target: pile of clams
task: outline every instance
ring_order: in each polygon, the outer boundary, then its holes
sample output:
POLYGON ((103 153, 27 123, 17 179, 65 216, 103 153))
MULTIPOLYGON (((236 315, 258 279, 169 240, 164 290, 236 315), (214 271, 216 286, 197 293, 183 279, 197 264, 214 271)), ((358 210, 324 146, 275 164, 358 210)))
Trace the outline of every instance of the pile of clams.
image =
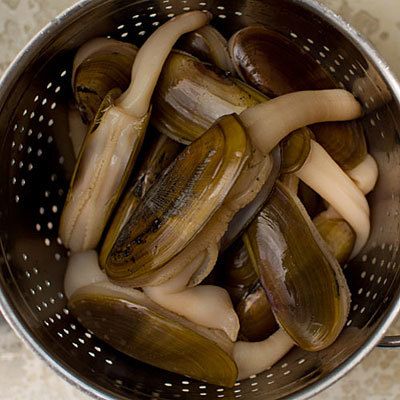
POLYGON ((232 387, 235 382, 270 368, 295 346, 311 352, 327 348, 338 338, 347 320, 352 298, 341 267, 360 252, 370 235, 370 210, 365 196, 374 189, 378 176, 377 164, 368 151, 362 126, 358 120, 363 110, 351 93, 338 88, 324 69, 295 46, 288 38, 263 26, 249 26, 235 33, 228 42, 210 23, 210 13, 195 11, 179 15, 159 27, 140 48, 111 39, 96 38, 83 45, 76 53, 72 76, 74 99, 70 112, 70 134, 76 154, 76 164, 60 223, 60 238, 71 253, 64 284, 71 312, 92 332, 117 350, 153 366, 218 385, 232 387))

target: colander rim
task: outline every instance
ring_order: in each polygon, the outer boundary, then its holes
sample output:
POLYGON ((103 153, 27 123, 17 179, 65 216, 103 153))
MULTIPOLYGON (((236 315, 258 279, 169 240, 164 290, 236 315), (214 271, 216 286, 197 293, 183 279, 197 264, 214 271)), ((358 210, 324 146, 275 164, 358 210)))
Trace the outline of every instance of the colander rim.
MULTIPOLYGON (((122 397, 116 395, 94 383, 90 383, 85 379, 72 371, 69 366, 57 357, 50 356, 46 349, 40 342, 35 340, 34 336, 24 322, 1 286, 0 287, 0 310, 10 326, 24 343, 34 351, 41 358, 59 375, 72 385, 87 394, 98 399, 111 400, 122 397)), ((105 0, 81 0, 65 10, 52 20, 30 40, 28 44, 23 48, 6 70, 0 80, 0 113, 4 106, 4 101, 8 96, 21 71, 21 65, 29 65, 30 50, 38 47, 42 48, 50 37, 55 37, 67 25, 72 23, 90 9, 100 6, 105 0)), ((373 63, 391 89, 396 104, 400 107, 400 84, 387 63, 371 43, 350 24, 329 8, 315 0, 288 0, 314 13, 324 21, 336 28, 348 39, 360 48, 373 63)), ((400 287, 397 293, 397 297, 388 308, 386 316, 368 340, 358 349, 341 365, 318 381, 285 398, 289 399, 304 400, 314 396, 332 385, 344 376, 364 359, 376 346, 400 312, 400 287)), ((1 251, 6 262, 5 252, 2 242, 0 241, 1 251)))

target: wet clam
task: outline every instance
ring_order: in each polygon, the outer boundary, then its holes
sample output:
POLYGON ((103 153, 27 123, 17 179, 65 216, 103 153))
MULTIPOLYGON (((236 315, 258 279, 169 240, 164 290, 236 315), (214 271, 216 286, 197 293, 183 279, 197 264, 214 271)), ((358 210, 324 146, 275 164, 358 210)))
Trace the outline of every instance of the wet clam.
POLYGON ((184 150, 161 176, 137 208, 120 233, 106 261, 105 268, 110 279, 123 285, 141 286, 150 283, 152 276, 182 250, 208 222, 222 204, 238 178, 248 159, 250 150, 245 131, 237 117, 227 116, 219 121, 208 131, 184 150))
POLYGON ((122 191, 128 178, 142 143, 149 118, 148 114, 138 120, 123 113, 113 105, 122 92, 118 89, 114 89, 104 99, 95 122, 85 139, 76 166, 62 214, 59 233, 65 246, 75 252, 93 249, 97 246, 105 226, 122 191), (131 151, 126 151, 127 145, 117 140, 122 134, 131 151))
POLYGON ((171 312, 155 303, 144 292, 134 289, 122 288, 109 282, 107 277, 100 269, 95 250, 74 254, 70 259, 65 279, 65 292, 69 300, 68 306, 73 314, 78 317, 81 323, 98 337, 125 354, 154 366, 219 385, 232 387, 237 378, 237 368, 232 355, 234 345, 221 330, 207 328, 171 312))
MULTIPOLYGON (((215 248, 219 249, 220 243, 236 213, 253 201, 264 185, 268 180, 268 188, 272 188, 273 182, 269 182, 269 178, 273 165, 270 155, 264 156, 255 148, 248 144, 246 159, 243 163, 243 167, 233 182, 225 181, 224 185, 232 185, 222 204, 218 208, 214 214, 195 237, 188 243, 184 235, 179 234, 179 241, 175 241, 172 246, 165 246, 172 253, 179 245, 185 247, 164 265, 161 257, 166 255, 158 248, 159 254, 152 258, 153 268, 147 270, 141 267, 143 276, 134 278, 130 273, 131 279, 127 275, 125 282, 118 281, 120 284, 150 286, 158 285, 172 278, 202 253, 203 258, 209 260, 195 273, 190 281, 188 286, 196 286, 211 272, 215 263, 211 263, 212 257, 206 256, 214 253, 215 248)), ((198 147, 204 136, 213 136, 213 127, 188 147, 183 154, 191 159, 186 162, 193 164, 192 169, 198 164, 194 157, 195 153, 194 149, 198 147)), ((167 170, 164 175, 171 175, 163 182, 159 181, 157 186, 161 193, 167 194, 171 190, 172 186, 168 184, 168 180, 172 179, 176 180, 178 175, 174 176, 179 168, 175 166, 176 171, 167 170)), ((232 124, 226 124, 235 120, 241 126, 236 116, 226 116, 217 123, 224 123, 226 127, 230 126, 228 138, 232 139, 235 135, 235 129, 232 129, 232 124)), ((192 219, 192 223, 198 220, 200 214, 188 206, 193 199, 187 195, 180 207, 181 211, 187 205, 196 218, 192 219)), ((126 254, 133 253, 129 238, 125 238, 122 247, 122 251, 130 246, 126 254)), ((161 235, 162 246, 167 243, 165 238, 173 240, 173 236, 161 235)), ((128 266, 122 258, 119 268, 122 272, 128 266)), ((159 193, 157 202, 160 206, 165 202, 159 193)), ((178 232, 190 233, 187 227, 191 225, 184 225, 184 229, 178 232)), ((186 214, 177 218, 176 222, 181 223, 186 214)), ((152 254, 144 245, 144 254, 152 254)), ((203 207, 209 207, 213 203, 203 205, 203 207)), ((147 202, 148 198, 144 198, 143 204, 147 202)), ((170 224, 169 229, 175 229, 170 224)), ((238 151, 237 156, 242 155, 238 151)), ((138 216, 142 213, 138 212, 138 216)))
POLYGON ((264 96, 247 85, 224 75, 202 63, 197 59, 189 55, 177 52, 172 52, 164 67, 154 97, 154 112, 152 116, 152 122, 159 131, 184 144, 189 144, 200 136, 219 118, 225 115, 235 113, 239 114, 244 110, 266 100, 264 96))
MULTIPOLYGON (((281 329, 262 341, 252 343, 240 341, 233 343, 220 329, 209 329, 171 312, 155 303, 144 293, 136 289, 122 288, 109 282, 106 276, 100 269, 95 250, 76 254, 70 259, 65 280, 65 292, 69 300, 68 307, 84 326, 104 341, 120 351, 136 359, 166 370, 178 373, 213 384, 232 387, 237 380, 246 379, 251 375, 259 373, 270 367, 282 358, 294 345, 293 340, 281 329)), ((164 286, 164 290, 174 292, 183 286, 186 279, 183 275, 164 286)), ((207 312, 211 315, 216 312, 212 309, 207 312)))
POLYGON ((132 70, 132 80, 128 89, 123 93, 118 89, 113 89, 106 97, 88 135, 87 135, 70 184, 70 188, 61 218, 60 236, 64 244, 73 251, 79 251, 96 248, 105 226, 121 194, 133 167, 144 137, 151 112, 150 101, 162 67, 172 47, 181 35, 204 25, 209 21, 210 15, 199 11, 183 14, 165 24, 152 34, 137 54, 132 70))
POLYGON ((167 311, 150 300, 140 291, 133 289, 124 289, 108 283, 100 283, 82 289, 76 292, 69 301, 69 307, 72 313, 79 316, 84 326, 116 349, 138 360, 160 368, 218 385, 232 387, 237 379, 237 367, 231 355, 233 344, 224 333, 220 331, 203 328, 167 311))
POLYGON ((255 90, 239 81, 220 75, 196 59, 185 54, 172 53, 162 72, 154 98, 155 111, 152 118, 152 122, 157 128, 161 132, 180 142, 187 144, 199 137, 219 118, 224 115, 234 113, 240 114, 240 118, 249 130, 254 143, 263 154, 269 153, 273 147, 289 133, 305 126, 320 122, 337 121, 344 121, 361 116, 361 108, 352 95, 342 90, 332 90, 306 91, 288 94, 277 98, 272 101, 255 90), (268 118, 263 118, 264 106, 268 112, 268 118), (261 135, 261 129, 265 132, 276 131, 268 135, 261 135), (263 136, 265 143, 258 142, 263 136), (254 125, 254 131, 252 135, 251 131, 254 125), (285 114, 280 115, 279 110, 285 114))
MULTIPOLYGON (((353 119, 361 116, 361 106, 350 93, 340 90, 324 90, 322 91, 311 91, 297 92, 281 96, 243 111, 240 117, 253 143, 263 154, 267 153, 291 132, 302 126, 310 125, 317 122, 340 121, 353 119), (269 131, 269 135, 264 134, 269 131)), ((352 257, 358 254, 368 239, 370 230, 369 211, 369 205, 364 195, 356 185, 322 147, 316 141, 310 140, 311 147, 307 159, 295 174, 299 178, 335 208, 344 219, 351 225, 357 236, 356 242, 352 253, 352 257), (340 187, 340 191, 336 189, 340 187)))
POLYGON ((346 321, 350 305, 350 295, 345 278, 338 263, 331 254, 300 202, 278 182, 264 209, 255 220, 248 230, 249 246, 257 266, 262 284, 266 291, 270 305, 278 322, 299 346, 310 351, 316 351, 327 347, 335 341, 346 321), (298 237, 302 238, 300 243, 298 237))

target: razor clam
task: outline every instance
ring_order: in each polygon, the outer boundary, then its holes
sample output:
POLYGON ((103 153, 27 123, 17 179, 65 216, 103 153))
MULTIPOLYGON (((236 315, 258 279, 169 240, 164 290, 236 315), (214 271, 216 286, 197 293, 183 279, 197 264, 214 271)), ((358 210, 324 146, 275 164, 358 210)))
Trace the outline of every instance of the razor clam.
POLYGON ((83 251, 96 248, 108 220, 123 190, 142 144, 149 117, 146 115, 138 120, 123 112, 113 104, 121 93, 120 89, 115 89, 105 97, 95 121, 85 139, 73 175, 61 218, 59 234, 65 246, 75 252, 83 251), (129 152, 126 148, 130 145, 129 152))
POLYGON ((125 224, 129 219, 140 202, 151 187, 159 178, 163 170, 167 168, 181 151, 183 146, 164 135, 154 132, 154 139, 141 165, 139 170, 134 179, 134 183, 125 195, 117 210, 102 246, 100 257, 100 265, 104 267, 107 257, 119 234, 125 224))
POLYGON ((340 264, 344 264, 349 258, 353 250, 356 238, 356 236, 350 225, 342 218, 334 218, 326 211, 321 213, 315 218, 313 220, 314 224, 321 236, 327 244, 335 258, 337 259, 340 264))
POLYGON ((229 53, 227 40, 222 36, 220 32, 210 25, 206 26, 201 28, 182 37, 178 44, 179 49, 188 52, 201 60, 213 64, 222 70, 233 75, 236 73, 229 53))
MULTIPOLYGON (((268 96, 272 97, 301 90, 337 88, 335 82, 314 59, 295 45, 294 41, 268 28, 260 26, 249 26, 235 33, 229 41, 229 47, 232 61, 239 75, 246 81, 268 96)), ((364 159, 367 151, 363 129, 360 121, 350 123, 319 124, 311 128, 317 140, 337 163, 345 170, 353 168, 364 159)))
POLYGON ((263 210, 251 225, 248 231, 249 247, 258 270, 262 284, 266 291, 271 307, 278 322, 299 346, 306 350, 317 351, 325 348, 334 342, 344 327, 350 307, 350 293, 344 276, 338 263, 329 250, 298 199, 294 196, 278 182, 263 210))
MULTIPOLYGON (((235 112, 240 114, 242 121, 250 131, 250 136, 263 155, 267 153, 272 149, 267 144, 278 144, 288 132, 292 132, 305 126, 322 122, 345 121, 357 118, 362 114, 361 106, 350 93, 339 89, 333 90, 307 91, 288 94, 275 98, 271 105, 264 105, 272 101, 260 93, 239 81, 223 77, 196 59, 185 54, 173 53, 162 72, 154 99, 155 111, 151 120, 158 130, 178 141, 188 143, 201 136, 204 132, 215 120, 223 115, 235 112), (268 118, 263 118, 264 106, 269 111, 268 118), (274 131, 274 127, 277 131, 267 136, 265 132, 274 131), (258 133, 251 131, 253 126, 258 133)), ((357 129, 356 134, 363 132, 357 129)))
MULTIPOLYGON (((220 120, 208 131, 184 150, 161 176, 157 183, 151 188, 121 231, 106 261, 105 269, 111 280, 122 285, 142 286, 151 284, 153 286, 163 282, 153 282, 151 278, 167 263, 182 251, 185 247, 203 228, 221 206, 246 164, 250 150, 244 129, 236 116, 227 116, 220 120)), ((182 268, 193 260, 183 262, 182 268)))
MULTIPOLYGON (((109 282, 107 276, 101 271, 95 250, 73 254, 70 258, 65 278, 64 287, 70 309, 86 328, 94 332, 97 336, 117 349, 139 360, 167 370, 187 375, 197 379, 203 379, 211 383, 232 387, 237 375, 237 368, 232 359, 233 344, 222 331, 202 327, 164 309, 153 302, 143 293, 137 290, 122 288, 109 282)), ((183 283, 176 280, 170 285, 170 289, 180 287, 183 283)))
POLYGON ((260 282, 258 280, 244 296, 236 308, 236 312, 240 322, 240 333, 241 337, 250 342, 256 342, 264 340, 275 332, 278 328, 275 318, 265 292, 260 282))
POLYGON ((138 51, 136 47, 130 44, 111 39, 102 38, 98 38, 90 41, 80 48, 77 53, 74 60, 72 83, 75 100, 81 114, 83 121, 87 124, 91 123, 96 115, 102 102, 107 94, 114 88, 127 89, 130 83, 132 66, 138 51))
POLYGON ((172 52, 163 69, 154 97, 154 111, 152 117, 152 123, 159 131, 184 144, 188 144, 202 135, 216 120, 225 115, 235 113, 239 114, 244 110, 266 100, 264 96, 244 83, 225 76, 215 71, 192 56, 177 52, 172 52))
POLYGON ((162 369, 177 373, 213 384, 232 387, 237 379, 237 368, 232 356, 233 344, 223 332, 202 327, 164 309, 153 302, 142 292, 135 289, 122 288, 107 282, 103 282, 84 287, 75 292, 69 301, 68 306, 72 313, 78 317, 83 325, 97 336, 116 349, 136 359, 162 369))
POLYGON ((181 35, 204 25, 209 21, 210 15, 199 11, 194 11, 175 17, 156 30, 139 50, 132 69, 132 81, 126 92, 113 101, 119 91, 115 89, 103 102, 102 109, 85 140, 75 171, 61 218, 60 236, 65 246, 75 252, 95 248, 99 242, 105 226, 119 198, 133 167, 144 137, 150 115, 150 105, 151 97, 163 65, 174 44, 181 35))

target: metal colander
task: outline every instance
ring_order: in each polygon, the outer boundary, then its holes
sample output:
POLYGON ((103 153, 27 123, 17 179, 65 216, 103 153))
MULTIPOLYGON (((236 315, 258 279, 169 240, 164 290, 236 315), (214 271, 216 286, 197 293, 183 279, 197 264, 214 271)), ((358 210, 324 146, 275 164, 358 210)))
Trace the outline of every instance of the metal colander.
MULTIPOLYGON (((400 146, 398 132, 400 117, 400 87, 386 65, 365 40, 333 13, 312 0, 92 0, 79 3, 52 22, 31 42, 9 69, 0 86, 0 302, 3 313, 19 335, 59 373, 71 382, 99 398, 176 399, 180 398, 275 399, 295 395, 299 398, 306 398, 318 392, 342 376, 361 360, 379 341, 400 309, 400 259, 399 252, 400 230, 400 146), (296 348, 270 370, 237 384, 231 389, 217 387, 150 367, 125 356, 104 343, 82 327, 69 312, 63 292, 63 280, 68 254, 57 235, 59 220, 74 165, 73 151, 68 136, 67 108, 71 95, 71 64, 77 47, 92 37, 108 36, 140 45, 156 27, 172 16, 193 9, 208 9, 214 14, 214 23, 227 38, 235 31, 249 24, 265 24, 286 36, 303 51, 311 55, 334 79, 338 85, 352 91, 363 104, 365 112, 363 123, 371 152, 379 164, 380 176, 376 189, 369 198, 372 215, 372 234, 363 252, 344 269, 352 294, 352 308, 346 327, 337 342, 326 350, 311 354, 296 348)), ((396 345, 396 337, 385 341, 386 345, 396 345)))

